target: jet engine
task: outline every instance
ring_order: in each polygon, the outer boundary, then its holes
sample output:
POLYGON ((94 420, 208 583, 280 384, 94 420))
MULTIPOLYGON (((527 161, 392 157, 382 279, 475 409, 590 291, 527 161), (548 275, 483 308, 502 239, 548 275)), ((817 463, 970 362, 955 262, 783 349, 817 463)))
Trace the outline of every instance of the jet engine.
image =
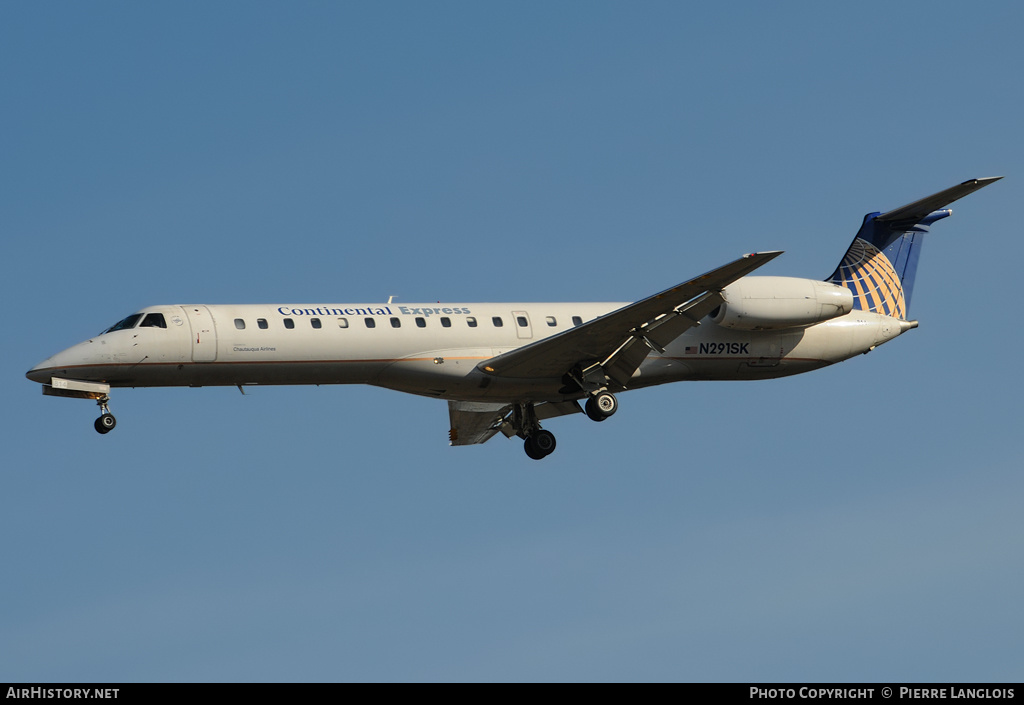
POLYGON ((726 287, 723 292, 724 303, 708 314, 713 322, 727 328, 741 330, 766 330, 804 327, 825 321, 848 313, 853 310, 853 291, 827 282, 808 279, 784 277, 746 277, 726 287))

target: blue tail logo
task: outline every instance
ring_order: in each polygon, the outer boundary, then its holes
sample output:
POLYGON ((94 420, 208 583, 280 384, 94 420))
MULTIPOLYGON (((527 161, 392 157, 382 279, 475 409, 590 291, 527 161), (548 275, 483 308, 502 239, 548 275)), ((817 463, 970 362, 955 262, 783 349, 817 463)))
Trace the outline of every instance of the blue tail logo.
POLYGON ((878 214, 867 215, 860 231, 830 279, 832 283, 850 289, 854 294, 854 309, 873 312, 903 320, 906 318, 922 242, 930 224, 951 214, 948 209, 930 214, 919 222, 894 224, 879 220, 878 214))
POLYGON ((945 206, 996 181, 1002 177, 989 177, 970 180, 886 213, 871 213, 866 216, 856 237, 839 265, 828 281, 851 290, 854 296, 854 308, 906 320, 922 243, 932 224, 952 214, 945 206))
POLYGON ((832 277, 832 283, 848 288, 854 293, 854 309, 877 312, 901 319, 905 319, 907 308, 906 298, 901 283, 901 278, 891 262, 883 252, 869 242, 858 237, 853 243, 832 277))

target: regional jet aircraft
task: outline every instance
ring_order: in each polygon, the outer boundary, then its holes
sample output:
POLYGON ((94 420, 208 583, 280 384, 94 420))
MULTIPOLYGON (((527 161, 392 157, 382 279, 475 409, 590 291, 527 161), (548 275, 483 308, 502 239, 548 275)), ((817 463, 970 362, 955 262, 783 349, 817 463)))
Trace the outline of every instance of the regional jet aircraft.
POLYGON ((579 412, 602 422, 618 411, 618 392, 686 380, 751 380, 782 377, 817 369, 869 351, 918 325, 907 316, 921 245, 932 224, 952 214, 944 207, 1002 177, 973 179, 886 213, 869 213, 834 273, 826 280, 747 275, 782 253, 777 251, 751 253, 695 278, 634 303, 483 303, 407 304, 385 303, 151 306, 130 315, 99 334, 43 361, 26 373, 29 379, 43 384, 43 394, 97 400, 101 411, 94 428, 103 435, 116 427, 108 406, 110 389, 117 387, 278 385, 283 384, 367 384, 448 400, 451 445, 482 444, 497 433, 522 438, 527 456, 539 460, 555 450, 555 438, 540 422, 579 412))

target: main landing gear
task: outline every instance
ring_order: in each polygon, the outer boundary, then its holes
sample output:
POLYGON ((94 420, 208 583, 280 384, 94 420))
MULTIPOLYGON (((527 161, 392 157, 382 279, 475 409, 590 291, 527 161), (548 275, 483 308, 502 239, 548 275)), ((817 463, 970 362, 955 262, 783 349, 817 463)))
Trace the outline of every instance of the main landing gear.
POLYGON ((524 451, 531 459, 539 460, 549 455, 555 450, 556 444, 555 436, 549 431, 542 429, 533 403, 518 403, 513 406, 512 413, 502 422, 502 432, 508 437, 516 435, 524 440, 524 451))
MULTIPOLYGON (((556 449, 556 440, 554 434, 541 428, 533 403, 523 403, 514 405, 511 416, 507 417, 503 425, 503 431, 506 436, 517 435, 524 440, 524 451, 530 459, 539 460, 551 454, 556 449)), ((617 399, 612 393, 602 390, 592 395, 585 404, 585 414, 594 421, 602 421, 613 415, 618 409, 617 399)), ((546 413, 542 416, 548 418, 556 414, 546 413)))
POLYGON ((116 418, 110 413, 108 408, 109 396, 104 396, 97 400, 101 410, 101 416, 96 419, 94 423, 94 427, 97 432, 101 434, 107 434, 116 427, 116 418))
POLYGON ((598 422, 604 421, 615 413, 618 408, 618 403, 616 397, 611 393, 606 391, 602 391, 595 394, 588 399, 585 405, 585 414, 592 420, 598 422))
POLYGON ((526 437, 524 443, 524 449, 526 453, 531 459, 538 460, 542 459, 554 451, 556 446, 556 440, 554 434, 549 431, 538 428, 531 434, 526 437))

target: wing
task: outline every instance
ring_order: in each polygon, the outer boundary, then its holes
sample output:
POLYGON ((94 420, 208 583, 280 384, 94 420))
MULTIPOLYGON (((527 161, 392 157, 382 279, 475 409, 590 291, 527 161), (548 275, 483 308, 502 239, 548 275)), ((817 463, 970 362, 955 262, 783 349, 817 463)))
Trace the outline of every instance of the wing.
MULTIPOLYGON (((503 423, 513 408, 513 404, 485 403, 479 402, 449 401, 450 430, 449 435, 450 445, 468 445, 484 443, 500 430, 512 429, 503 423)), ((582 413, 582 409, 576 401, 538 404, 535 410, 536 418, 540 420, 573 413, 582 413)), ((514 435, 513 431, 506 435, 514 435)))
POLYGON ((607 376, 624 386, 652 349, 659 351, 710 312, 722 302, 721 289, 780 255, 781 251, 750 254, 700 276, 569 330, 497 356, 479 364, 477 368, 490 375, 517 378, 559 378, 577 367, 589 364, 600 364, 607 376))
POLYGON ((477 402, 449 401, 450 429, 449 433, 450 445, 469 445, 483 443, 490 439, 498 430, 503 419, 512 408, 512 404, 483 403, 477 402))

